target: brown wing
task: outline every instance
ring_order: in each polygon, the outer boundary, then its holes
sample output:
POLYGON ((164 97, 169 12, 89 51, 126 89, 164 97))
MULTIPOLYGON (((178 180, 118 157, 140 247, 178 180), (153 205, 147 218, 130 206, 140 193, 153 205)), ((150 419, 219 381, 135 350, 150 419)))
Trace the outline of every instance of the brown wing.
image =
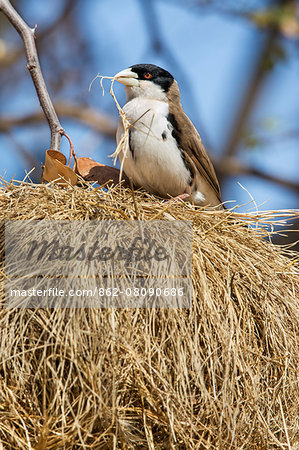
MULTIPOLYGON (((184 123, 189 122, 185 127, 187 131, 184 131, 184 126, 182 123, 182 142, 181 140, 182 149, 185 153, 187 159, 191 160, 193 164, 194 170, 198 171, 201 176, 202 176, 215 192, 215 193, 221 203, 221 196, 219 183, 213 166, 199 135, 197 131, 192 123, 189 119, 185 114, 184 123)), ((193 176, 197 175, 193 172, 193 176)))
POLYGON ((169 119, 173 127, 173 134, 184 154, 186 162, 188 165, 193 177, 194 183, 199 183, 204 189, 210 198, 222 203, 219 183, 214 168, 197 131, 193 124, 183 110, 180 100, 180 93, 176 82, 174 82, 167 94, 169 101, 169 119))
POLYGON ((219 184, 215 171, 198 133, 191 121, 184 112, 182 108, 172 107, 170 110, 170 116, 169 118, 174 128, 173 134, 184 154, 186 162, 192 174, 194 183, 206 184, 207 185, 205 190, 212 190, 210 197, 216 197, 220 204, 222 202, 219 184))

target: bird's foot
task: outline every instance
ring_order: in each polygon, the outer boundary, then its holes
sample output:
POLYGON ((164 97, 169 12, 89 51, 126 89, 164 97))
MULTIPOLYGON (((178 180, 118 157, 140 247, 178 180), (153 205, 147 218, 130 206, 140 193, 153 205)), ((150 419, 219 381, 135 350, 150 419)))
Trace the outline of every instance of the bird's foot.
POLYGON ((186 193, 182 193, 184 194, 181 194, 171 199, 164 203, 167 204, 169 204, 167 205, 174 203, 178 201, 183 201, 191 196, 189 195, 191 194, 186 193))

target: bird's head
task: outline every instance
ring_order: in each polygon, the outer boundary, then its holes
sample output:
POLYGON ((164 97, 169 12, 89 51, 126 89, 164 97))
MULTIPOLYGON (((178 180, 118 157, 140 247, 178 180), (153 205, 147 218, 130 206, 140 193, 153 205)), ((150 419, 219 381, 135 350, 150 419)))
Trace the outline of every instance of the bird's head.
POLYGON ((114 79, 125 85, 128 99, 131 99, 139 96, 159 100, 165 100, 168 92, 175 81, 172 75, 167 71, 155 65, 149 64, 138 64, 132 66, 129 68, 121 71, 114 76, 114 79))

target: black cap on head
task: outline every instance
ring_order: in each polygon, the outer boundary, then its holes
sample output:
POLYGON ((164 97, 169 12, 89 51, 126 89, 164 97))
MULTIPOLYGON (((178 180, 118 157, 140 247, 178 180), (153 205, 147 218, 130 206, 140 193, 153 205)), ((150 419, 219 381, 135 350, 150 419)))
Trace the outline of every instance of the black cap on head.
POLYGON ((173 76, 169 72, 158 66, 151 64, 137 64, 130 67, 130 69, 138 75, 138 79, 143 80, 148 80, 153 82, 158 85, 166 92, 168 91, 172 84, 174 80, 173 76))

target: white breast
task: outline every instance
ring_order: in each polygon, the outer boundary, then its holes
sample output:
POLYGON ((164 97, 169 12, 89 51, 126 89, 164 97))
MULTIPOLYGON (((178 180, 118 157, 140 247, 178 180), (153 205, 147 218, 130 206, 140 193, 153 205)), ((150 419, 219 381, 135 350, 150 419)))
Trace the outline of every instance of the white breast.
MULTIPOLYGON (((132 178, 135 184, 143 187, 149 191, 167 197, 167 194, 174 196, 184 193, 190 180, 190 173, 183 162, 180 149, 177 147, 177 143, 172 134, 172 127, 168 121, 167 116, 169 111, 167 102, 148 99, 139 97, 131 100, 125 105, 124 110, 131 123, 134 123, 131 129, 131 135, 130 139, 133 155, 129 150, 124 161, 124 170, 127 176, 132 178)), ((118 143, 123 133, 123 128, 121 120, 120 122, 117 134, 118 143)), ((123 155, 120 156, 122 161, 123 155)))

